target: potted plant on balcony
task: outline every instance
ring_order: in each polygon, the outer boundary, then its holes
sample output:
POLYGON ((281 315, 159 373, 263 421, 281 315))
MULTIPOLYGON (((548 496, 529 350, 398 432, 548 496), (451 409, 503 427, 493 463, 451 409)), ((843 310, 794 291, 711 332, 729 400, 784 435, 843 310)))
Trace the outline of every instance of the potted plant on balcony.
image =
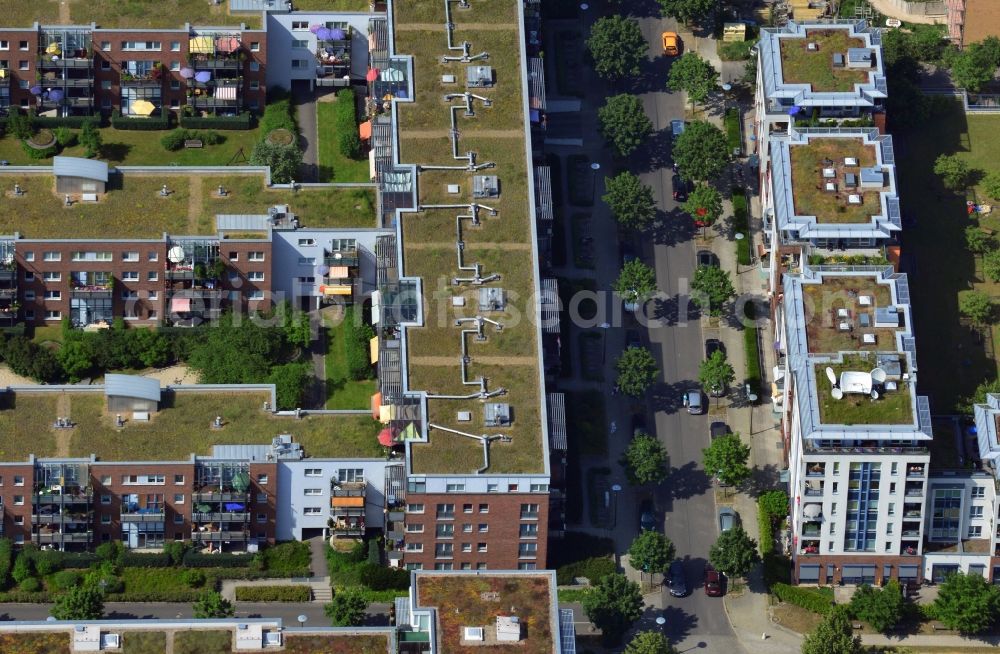
POLYGON ((216 258, 212 264, 212 277, 217 281, 223 280, 227 269, 225 261, 221 258, 216 258))
POLYGON ((196 262, 193 267, 193 271, 195 279, 199 281, 203 280, 207 277, 207 273, 206 266, 203 262, 196 262))

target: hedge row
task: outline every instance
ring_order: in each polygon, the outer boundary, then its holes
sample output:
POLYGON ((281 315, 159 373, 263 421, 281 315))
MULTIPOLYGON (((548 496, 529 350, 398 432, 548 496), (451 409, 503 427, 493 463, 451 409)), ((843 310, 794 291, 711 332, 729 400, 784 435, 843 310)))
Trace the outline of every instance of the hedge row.
POLYGON ((781 583, 776 583, 771 586, 771 591, 780 601, 795 605, 821 615, 826 615, 834 605, 832 588, 812 588, 797 586, 781 583))
POLYGON ((129 551, 124 554, 121 561, 121 565, 125 567, 148 568, 160 568, 171 567, 173 563, 170 556, 165 553, 138 553, 129 551))
POLYGON ((0 593, 0 603, 49 603, 55 601, 50 594, 46 592, 27 592, 16 590, 0 593))
POLYGON ((193 568, 206 567, 231 568, 245 568, 251 565, 253 557, 248 555, 218 553, 220 554, 200 554, 192 550, 184 554, 183 563, 184 566, 193 568))
POLYGON ((88 121, 92 121, 100 124, 101 116, 80 116, 50 117, 30 116, 32 126, 36 128, 48 127, 49 128, 62 126, 77 129, 82 128, 83 124, 88 121))
POLYGON ((603 577, 618 571, 614 560, 609 557, 594 557, 557 567, 557 585, 574 585, 576 577, 586 577, 592 584, 596 584, 603 577))
POLYGON ((147 591, 112 593, 107 593, 104 598, 104 602, 124 602, 128 603, 149 602, 173 602, 190 603, 195 601, 204 593, 204 589, 191 589, 189 590, 155 591, 147 591))
MULTIPOLYGON (((757 327, 749 324, 744 328, 745 352, 745 374, 746 383, 750 385, 751 390, 759 395, 762 391, 761 385, 762 383, 760 363, 760 355, 758 341, 758 332, 757 327)), ((753 321, 756 316, 755 306, 751 301, 744 304, 744 310, 748 323, 753 321)))
POLYGON ((300 585, 275 585, 273 586, 236 586, 235 591, 235 597, 236 601, 259 602, 307 602, 311 600, 311 591, 308 586, 300 585))
POLYGON ((111 118, 111 125, 116 129, 125 130, 146 131, 165 130, 170 128, 173 112, 161 110, 147 117, 134 117, 122 116, 119 111, 115 111, 111 118))
POLYGON ((202 117, 188 116, 182 115, 179 120, 180 126, 185 128, 200 129, 241 130, 250 130, 253 126, 253 117, 250 112, 244 111, 237 116, 231 117, 216 116, 202 117))
POLYGON ((733 227, 736 232, 745 234, 748 237, 737 240, 737 249, 738 263, 743 266, 751 265, 752 261, 751 256, 751 238, 749 238, 749 215, 746 195, 744 191, 738 187, 734 187, 732 191, 732 201, 734 213, 733 227))

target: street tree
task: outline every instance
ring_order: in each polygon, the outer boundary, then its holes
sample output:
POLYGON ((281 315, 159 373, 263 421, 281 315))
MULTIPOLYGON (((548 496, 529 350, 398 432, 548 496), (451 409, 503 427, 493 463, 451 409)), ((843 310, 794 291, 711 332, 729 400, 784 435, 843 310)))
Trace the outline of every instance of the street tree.
POLYGON ((670 563, 675 557, 676 552, 674 544, 664 535, 656 531, 644 530, 633 540, 628 550, 630 566, 635 570, 650 573, 661 573, 667 570, 670 563))
POLYGON ((636 150, 651 134, 653 130, 652 123, 646 114, 638 97, 630 94, 620 94, 607 98, 605 105, 598 109, 598 116, 602 134, 621 156, 627 156, 636 150))
POLYGON ((253 148, 250 158, 250 164, 256 166, 270 166, 272 179, 275 183, 288 183, 295 178, 303 159, 303 154, 300 148, 295 144, 287 145, 274 143, 262 138, 253 148))
POLYGON ((627 579, 623 574, 615 573, 604 577, 595 584, 590 592, 586 594, 582 602, 584 610, 590 620, 602 633, 602 640, 606 646, 615 646, 620 642, 623 635, 642 614, 644 602, 638 584, 627 579))
POLYGON ((708 184, 702 183, 696 185, 689 195, 687 200, 681 205, 682 210, 692 216, 696 224, 703 227, 714 224, 723 214, 722 196, 714 187, 708 184))
POLYGON ((747 465, 751 448, 742 442, 738 433, 734 433, 713 439, 708 448, 703 449, 703 466, 708 474, 716 476, 723 485, 738 485, 749 479, 752 473, 751 469, 747 465))
POLYGON ((860 635, 855 635, 848 611, 847 606, 836 606, 827 615, 804 640, 801 649, 801 654, 862 654, 867 650, 862 646, 860 635))
POLYGON ((1000 281, 1000 250, 993 250, 984 255, 983 260, 983 272, 991 281, 996 282, 1000 281))
POLYGON ((947 577, 945 581, 939 585, 938 596, 934 603, 934 613, 938 620, 949 628, 959 631, 964 634, 975 634, 983 632, 992 626, 1000 609, 1000 587, 989 584, 980 574, 970 574, 956 573, 947 577))
POLYGON ((103 594, 99 587, 93 584, 83 584, 74 587, 57 597, 50 614, 58 620, 98 620, 102 618, 104 609, 103 594))
POLYGON ((758 499, 758 504, 761 510, 766 511, 773 519, 781 519, 788 514, 790 499, 786 491, 780 490, 773 490, 761 494, 758 499))
POLYGON ((592 27, 586 46, 593 60, 595 72, 602 78, 614 80, 638 76, 641 71, 641 63, 646 60, 648 45, 641 32, 638 22, 622 15, 611 15, 597 20, 592 27))
POLYGON ((696 52, 691 51, 685 53, 671 65, 667 86, 671 91, 687 93, 688 99, 694 104, 702 104, 716 87, 718 82, 719 74, 710 63, 700 57, 696 52))
POLYGON ((971 172, 966 162, 956 155, 939 155, 935 161, 933 170, 935 174, 941 178, 942 183, 946 189, 957 192, 962 191, 967 187, 970 179, 971 172))
POLYGON ((623 264, 619 276, 611 287, 624 301, 628 310, 633 311, 646 302, 657 292, 655 270, 650 266, 637 259, 631 259, 623 264))
POLYGON ((901 620, 904 607, 904 600, 901 587, 898 581, 890 580, 882 589, 876 589, 865 583, 856 589, 850 603, 851 613, 859 619, 866 622, 879 632, 884 632, 894 627, 901 620))
POLYGON ((679 168, 680 174, 685 180, 706 181, 718 176, 729 162, 730 154, 725 135, 719 128, 705 121, 692 121, 677 139, 672 148, 672 158, 679 168))
POLYGON ((694 293, 693 299, 703 310, 707 310, 710 315, 716 316, 720 314, 724 303, 735 296, 735 291, 729 272, 715 266, 699 266, 696 270, 690 287, 694 293))
POLYGON ((699 366, 699 380, 704 388, 708 389, 713 396, 721 396, 723 392, 735 379, 735 374, 732 366, 728 361, 724 352, 716 349, 709 357, 701 362, 699 366))
POLYGON ((638 433, 631 440, 620 461, 625 471, 627 478, 632 485, 658 484, 666 478, 668 473, 667 468, 668 454, 662 443, 654 436, 644 433, 638 433))
POLYGON ((616 368, 618 373, 617 386, 625 394, 636 398, 641 397, 656 380, 658 369, 655 359, 650 351, 643 347, 628 347, 616 361, 616 368))
POLYGON ((710 16, 717 6, 717 0, 658 0, 661 8, 661 14, 666 17, 671 17, 686 24, 694 23, 699 24, 710 16))
POLYGON ((231 602, 216 591, 206 591, 200 594, 193 606, 194 617, 199 619, 216 618, 226 618, 234 616, 234 608, 231 602))
POLYGON ((956 86, 963 88, 974 93, 980 92, 981 88, 992 81, 997 67, 1000 63, 997 59, 997 48, 985 43, 973 43, 954 55, 951 64, 951 77, 956 86))
POLYGON ((334 627, 360 626, 363 622, 368 603, 361 591, 354 588, 345 587, 336 589, 333 596, 331 603, 324 605, 324 614, 330 618, 334 627))
POLYGON ((709 562, 718 570, 728 575, 738 577, 745 577, 761 559, 757 549, 757 543, 747 535, 742 526, 736 525, 730 529, 720 534, 716 541, 709 550, 709 562))
POLYGON ((997 243, 995 238, 976 225, 968 225, 964 232, 966 247, 971 253, 982 255, 996 249, 997 243))
POLYGON ((78 140, 80 145, 84 147, 84 153, 86 158, 95 158, 100 154, 103 143, 101 134, 97 128, 96 120, 88 119, 83 122, 78 140))
POLYGON ((993 200, 1000 200, 1000 172, 993 171, 986 174, 980 185, 986 194, 993 200))
POLYGON ((637 633, 628 644, 624 650, 624 654, 677 654, 677 650, 673 647, 662 633, 656 632, 648 631, 637 633))
POLYGON ((606 192, 601 198, 608 206, 617 222, 623 226, 641 231, 649 228, 656 216, 656 204, 651 187, 642 183, 638 176, 628 171, 624 171, 605 180, 606 192))
POLYGON ((959 292, 958 305, 960 314, 968 319, 975 327, 980 328, 986 327, 994 322, 995 306, 992 298, 983 292, 972 290, 959 292))

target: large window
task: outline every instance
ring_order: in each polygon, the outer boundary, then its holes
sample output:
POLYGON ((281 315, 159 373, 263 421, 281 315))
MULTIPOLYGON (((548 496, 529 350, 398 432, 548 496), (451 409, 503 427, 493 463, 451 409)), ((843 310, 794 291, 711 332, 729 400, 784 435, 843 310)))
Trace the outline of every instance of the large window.
POLYGON ((960 536, 962 497, 963 493, 961 488, 934 488, 932 496, 932 513, 931 528, 929 536, 930 540, 957 541, 960 536))

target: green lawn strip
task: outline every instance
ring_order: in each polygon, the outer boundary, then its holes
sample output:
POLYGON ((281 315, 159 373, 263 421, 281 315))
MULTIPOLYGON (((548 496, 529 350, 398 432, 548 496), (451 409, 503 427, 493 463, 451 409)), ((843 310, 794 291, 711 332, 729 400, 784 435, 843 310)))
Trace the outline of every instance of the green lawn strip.
POLYGON ((193 630, 189 631, 179 631, 175 632, 173 654, 230 654, 232 650, 233 638, 232 632, 227 630, 193 630))
POLYGON ((571 449, 578 448, 582 455, 604 456, 607 452, 607 433, 605 413, 604 396, 600 391, 572 391, 566 394, 566 405, 573 408, 567 415, 567 431, 570 438, 575 442, 570 443, 571 449))
POLYGON ((263 549, 262 554, 266 570, 274 575, 289 576, 304 576, 308 574, 310 569, 310 549, 309 544, 301 541, 287 541, 263 549))
POLYGON ((339 138, 342 133, 357 133, 358 127, 353 90, 343 89, 337 93, 335 102, 316 102, 318 131, 319 182, 370 182, 367 156, 356 159, 347 157, 341 152, 339 138))
MULTIPOLYGON (((745 367, 745 382, 759 395, 762 391, 761 387, 762 383, 759 346, 758 331, 756 326, 748 324, 744 327, 745 367)), ((755 310, 752 301, 745 304, 745 315, 749 322, 755 318, 755 310)))
POLYGON ((351 306, 347 311, 344 319, 334 325, 326 327, 327 343, 327 352, 325 356, 327 401, 326 409, 363 409, 369 407, 371 395, 378 389, 373 373, 369 379, 357 379, 352 376, 349 362, 352 357, 369 357, 369 343, 360 340, 353 324, 356 313, 351 306))
POLYGON ((727 110, 724 118, 727 143, 731 151, 735 151, 742 150, 742 141, 740 125, 741 119, 739 109, 734 107, 727 110))
POLYGON ((744 191, 740 188, 734 187, 732 191, 733 219, 733 227, 736 232, 744 234, 745 237, 737 240, 737 249, 738 263, 741 265, 749 265, 752 263, 751 250, 751 239, 749 236, 749 215, 746 196, 744 191))
POLYGON ((166 636, 165 632, 148 631, 126 631, 123 635, 122 650, 122 654, 165 654, 166 650, 166 636))
POLYGON ((561 588, 557 590, 559 603, 580 603, 588 596, 591 591, 589 588, 577 589, 571 589, 561 588))

